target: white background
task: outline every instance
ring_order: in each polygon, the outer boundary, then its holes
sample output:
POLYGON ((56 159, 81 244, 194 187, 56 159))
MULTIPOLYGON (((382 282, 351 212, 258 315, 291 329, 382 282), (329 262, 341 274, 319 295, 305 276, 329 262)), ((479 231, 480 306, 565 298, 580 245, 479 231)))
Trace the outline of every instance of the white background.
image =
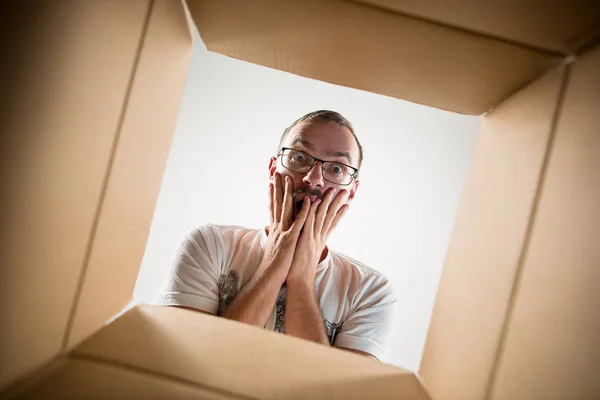
POLYGON ((361 183, 351 208, 329 240, 329 246, 384 273, 394 285, 397 295, 395 334, 391 356, 392 364, 415 370, 419 367, 441 272, 460 196, 480 122, 478 117, 464 116, 366 92, 315 81, 207 52, 198 36, 169 158, 135 292, 135 300, 150 303, 166 277, 174 250, 181 236, 190 229, 205 222, 260 227, 268 225, 268 165, 284 129, 300 116, 318 109, 331 109, 341 113, 352 122, 364 149, 364 161, 360 176, 361 183))

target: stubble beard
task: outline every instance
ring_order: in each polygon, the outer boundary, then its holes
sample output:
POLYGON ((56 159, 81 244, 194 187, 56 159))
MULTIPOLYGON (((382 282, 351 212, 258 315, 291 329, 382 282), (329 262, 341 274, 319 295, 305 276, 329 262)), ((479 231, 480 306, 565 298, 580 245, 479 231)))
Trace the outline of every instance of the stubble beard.
POLYGON ((293 202, 293 207, 292 220, 295 220, 297 216, 300 212, 302 208, 304 201, 304 195, 313 195, 322 200, 323 198, 323 193, 317 189, 302 188, 294 191, 292 196, 293 202))

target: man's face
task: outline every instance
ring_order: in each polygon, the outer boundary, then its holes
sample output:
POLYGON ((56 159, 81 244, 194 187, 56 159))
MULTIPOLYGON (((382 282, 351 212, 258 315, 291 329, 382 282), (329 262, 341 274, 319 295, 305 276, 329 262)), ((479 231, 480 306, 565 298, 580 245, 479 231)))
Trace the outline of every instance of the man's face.
MULTIPOLYGON (((318 159, 348 165, 358 169, 359 155, 358 146, 351 132, 346 128, 338 124, 318 120, 298 124, 289 132, 282 143, 282 147, 298 150, 318 159)), ((282 163, 282 156, 276 158, 272 158, 270 164, 270 176, 272 177, 275 172, 279 172, 283 178, 288 175, 292 179, 294 199, 294 219, 300 210, 304 196, 309 195, 312 201, 323 197, 328 189, 333 188, 335 193, 345 189, 349 194, 347 204, 349 204, 353 198, 359 183, 355 178, 349 185, 336 184, 323 178, 323 164, 317 161, 308 172, 297 172, 285 167, 282 163)), ((336 165, 331 164, 326 176, 332 175, 339 170, 336 165)))

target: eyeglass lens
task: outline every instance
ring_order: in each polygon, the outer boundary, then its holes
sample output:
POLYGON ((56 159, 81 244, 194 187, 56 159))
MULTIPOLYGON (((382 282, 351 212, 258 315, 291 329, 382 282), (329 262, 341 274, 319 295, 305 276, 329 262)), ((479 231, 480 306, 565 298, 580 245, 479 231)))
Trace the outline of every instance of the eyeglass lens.
MULTIPOLYGON (((284 149, 282 156, 282 162, 285 168, 298 172, 305 173, 309 171, 315 162, 315 159, 309 155, 299 151, 288 149, 284 149)), ((350 183, 352 181, 354 170, 345 165, 333 162, 324 162, 322 166, 323 174, 323 178, 333 183, 345 185, 350 183)))

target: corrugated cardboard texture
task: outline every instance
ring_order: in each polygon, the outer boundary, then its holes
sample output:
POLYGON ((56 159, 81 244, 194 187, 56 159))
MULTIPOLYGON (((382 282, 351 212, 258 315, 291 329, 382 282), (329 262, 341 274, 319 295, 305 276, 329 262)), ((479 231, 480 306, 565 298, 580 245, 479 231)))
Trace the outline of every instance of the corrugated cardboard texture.
POLYGON ((556 59, 547 54, 508 43, 356 3, 337 0, 324 1, 314 0, 258 0, 250 2, 243 0, 188 0, 190 9, 207 49, 236 58, 312 78, 387 95, 435 107, 467 114, 482 114, 554 65, 556 59))
POLYGON ((184 383, 154 374, 145 373, 136 370, 89 360, 70 360, 19 399, 27 399, 155 399, 159 400, 170 399, 206 399, 217 400, 244 399, 244 397, 222 394, 203 388, 184 383))
POLYGON ((502 104, 493 112, 484 117, 459 208, 441 279, 420 372, 434 399, 484 399, 495 361, 520 257, 546 154, 564 73, 563 67, 551 72, 502 104))
POLYGON ((429 399, 415 374, 411 372, 342 350, 323 346, 314 343, 205 314, 169 307, 140 306, 131 310, 74 349, 73 357, 98 360, 211 388, 218 391, 258 399, 313 399, 324 398, 357 399, 373 398, 382 399, 429 399))
POLYGON ((0 13, 2 68, 0 75, 4 92, 2 106, 0 160, 2 173, 0 244, 0 388, 56 355, 61 347, 91 235, 128 87, 143 29, 148 2, 57 2, 38 1, 34 2, 5 2, 0 13))
POLYGON ((99 215, 84 279, 68 344, 70 346, 99 329, 105 321, 115 314, 130 302, 149 231, 184 88, 186 75, 191 55, 193 35, 186 18, 186 10, 179 0, 154 0, 145 36, 118 138, 104 196, 100 205, 99 215))
POLYGON ((596 0, 572 0, 568 1, 546 0, 509 0, 505 1, 483 0, 427 0, 423 1, 407 0, 355 0, 359 2, 378 6, 390 10, 415 16, 447 25, 454 26, 534 47, 567 54, 576 50, 590 39, 600 33, 600 3, 596 0))
POLYGON ((572 64, 569 81, 548 165, 523 264, 521 278, 515 294, 514 305, 492 393, 491 399, 563 399, 600 399, 600 67, 600 45, 593 50, 572 64))

